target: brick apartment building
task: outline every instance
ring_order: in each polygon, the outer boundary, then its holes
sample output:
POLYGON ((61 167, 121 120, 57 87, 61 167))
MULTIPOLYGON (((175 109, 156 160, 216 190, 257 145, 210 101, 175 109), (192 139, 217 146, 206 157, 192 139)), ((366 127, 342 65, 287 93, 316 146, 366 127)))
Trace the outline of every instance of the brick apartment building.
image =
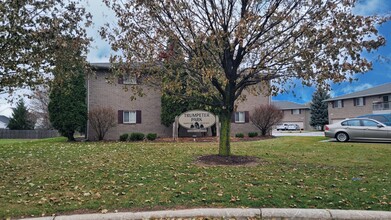
POLYGON ((368 114, 391 114, 391 83, 385 84, 368 89, 324 100, 328 102, 329 123, 335 123, 342 120, 346 118, 353 118, 361 115, 368 114))
MULTIPOLYGON (((137 79, 125 78, 117 83, 111 84, 107 83, 106 77, 108 76, 110 69, 110 63, 95 63, 90 65, 94 68, 96 75, 88 77, 87 84, 87 99, 88 109, 100 107, 110 107, 116 111, 118 117, 117 126, 109 130, 105 137, 108 140, 118 140, 121 134, 135 132, 140 132, 145 134, 150 133, 157 133, 159 137, 172 137, 172 126, 168 127, 161 124, 161 91, 155 90, 145 85, 137 85, 137 79), (135 85, 142 87, 145 96, 136 98, 136 101, 129 98, 134 94, 130 91, 123 90, 123 84, 135 85)), ((231 135, 238 133, 242 133, 246 135, 249 132, 259 131, 249 120, 250 111, 261 104, 266 104, 270 103, 270 96, 257 96, 250 94, 246 94, 246 101, 237 103, 237 108, 231 126, 231 135)), ((88 125, 87 138, 90 140, 96 140, 96 136, 92 130, 88 125)))

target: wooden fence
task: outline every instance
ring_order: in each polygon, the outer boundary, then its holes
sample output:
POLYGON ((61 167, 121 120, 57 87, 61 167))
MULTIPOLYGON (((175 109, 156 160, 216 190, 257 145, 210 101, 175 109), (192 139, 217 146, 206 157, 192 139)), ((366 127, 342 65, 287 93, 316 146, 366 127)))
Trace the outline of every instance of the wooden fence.
POLYGON ((0 139, 36 139, 49 138, 56 137, 60 136, 57 130, 16 130, 0 129, 0 139))

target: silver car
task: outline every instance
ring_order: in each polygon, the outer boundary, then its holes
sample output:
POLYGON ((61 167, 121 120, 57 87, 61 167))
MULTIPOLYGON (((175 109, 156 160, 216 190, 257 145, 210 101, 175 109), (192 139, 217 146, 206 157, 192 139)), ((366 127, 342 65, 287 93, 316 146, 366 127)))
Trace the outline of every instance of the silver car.
POLYGON ((391 126, 387 126, 380 122, 373 119, 365 118, 354 118, 350 119, 347 119, 340 122, 325 126, 325 137, 336 138, 337 141, 341 142, 345 142, 349 140, 357 140, 380 141, 391 141, 391 126))

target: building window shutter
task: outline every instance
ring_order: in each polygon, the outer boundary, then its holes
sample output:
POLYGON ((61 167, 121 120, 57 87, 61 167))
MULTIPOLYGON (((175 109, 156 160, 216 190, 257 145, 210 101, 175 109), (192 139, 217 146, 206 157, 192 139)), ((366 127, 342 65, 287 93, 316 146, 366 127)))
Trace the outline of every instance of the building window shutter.
POLYGON ((332 101, 331 104, 332 104, 332 108, 335 108, 334 101, 332 101))
POLYGON ((119 76, 118 79, 118 84, 123 84, 123 76, 119 76))
POLYGON ((142 122, 142 117, 141 110, 137 110, 136 113, 136 124, 141 124, 142 122))
POLYGON ((118 124, 123 124, 123 110, 118 110, 118 124))
POLYGON ((301 109, 299 109, 299 114, 301 114, 301 109))
POLYGON ((249 111, 245 111, 245 123, 249 123, 249 111))
POLYGON ((291 109, 291 113, 293 116, 293 109, 291 109))
POLYGON ((358 102, 358 100, 357 99, 353 99, 354 106, 356 106, 358 102))
POLYGON ((344 100, 341 100, 342 108, 344 107, 344 100))
POLYGON ((363 98, 363 105, 365 106, 366 105, 365 98, 364 96, 363 98))
POLYGON ((232 112, 231 117, 231 123, 235 123, 235 113, 237 112, 232 112))

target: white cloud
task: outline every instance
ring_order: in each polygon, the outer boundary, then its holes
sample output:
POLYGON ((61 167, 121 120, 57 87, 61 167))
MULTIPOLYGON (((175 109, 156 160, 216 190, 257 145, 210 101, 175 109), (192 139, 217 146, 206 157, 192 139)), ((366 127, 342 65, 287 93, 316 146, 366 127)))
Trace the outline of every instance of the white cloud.
POLYGON ((109 43, 102 39, 99 34, 99 29, 107 23, 112 23, 116 20, 114 12, 109 8, 102 3, 102 1, 91 0, 87 0, 83 5, 85 6, 87 10, 92 14, 93 18, 92 17, 93 24, 87 31, 88 35, 93 38, 93 41, 86 59, 90 62, 108 62, 110 55, 112 52, 109 43))
POLYGON ((1 102, 0 100, 0 115, 5 115, 3 116, 11 117, 12 115, 12 109, 10 104, 6 103, 2 100, 1 102))
POLYGON ((355 86, 353 85, 348 85, 341 89, 342 92, 346 94, 360 91, 374 87, 373 86, 373 85, 369 83, 365 83, 363 84, 355 86))
POLYGON ((368 16, 369 15, 374 15, 383 14, 390 11, 389 0, 361 0, 357 1, 356 5, 353 10, 354 13, 360 15, 368 16))
POLYGON ((5 115, 3 116, 11 117, 13 112, 12 108, 16 107, 17 103, 20 99, 23 99, 28 109, 30 104, 30 99, 26 96, 31 95, 31 91, 27 89, 19 89, 17 90, 16 90, 11 94, 6 93, 0 94, 0 115, 5 115))

